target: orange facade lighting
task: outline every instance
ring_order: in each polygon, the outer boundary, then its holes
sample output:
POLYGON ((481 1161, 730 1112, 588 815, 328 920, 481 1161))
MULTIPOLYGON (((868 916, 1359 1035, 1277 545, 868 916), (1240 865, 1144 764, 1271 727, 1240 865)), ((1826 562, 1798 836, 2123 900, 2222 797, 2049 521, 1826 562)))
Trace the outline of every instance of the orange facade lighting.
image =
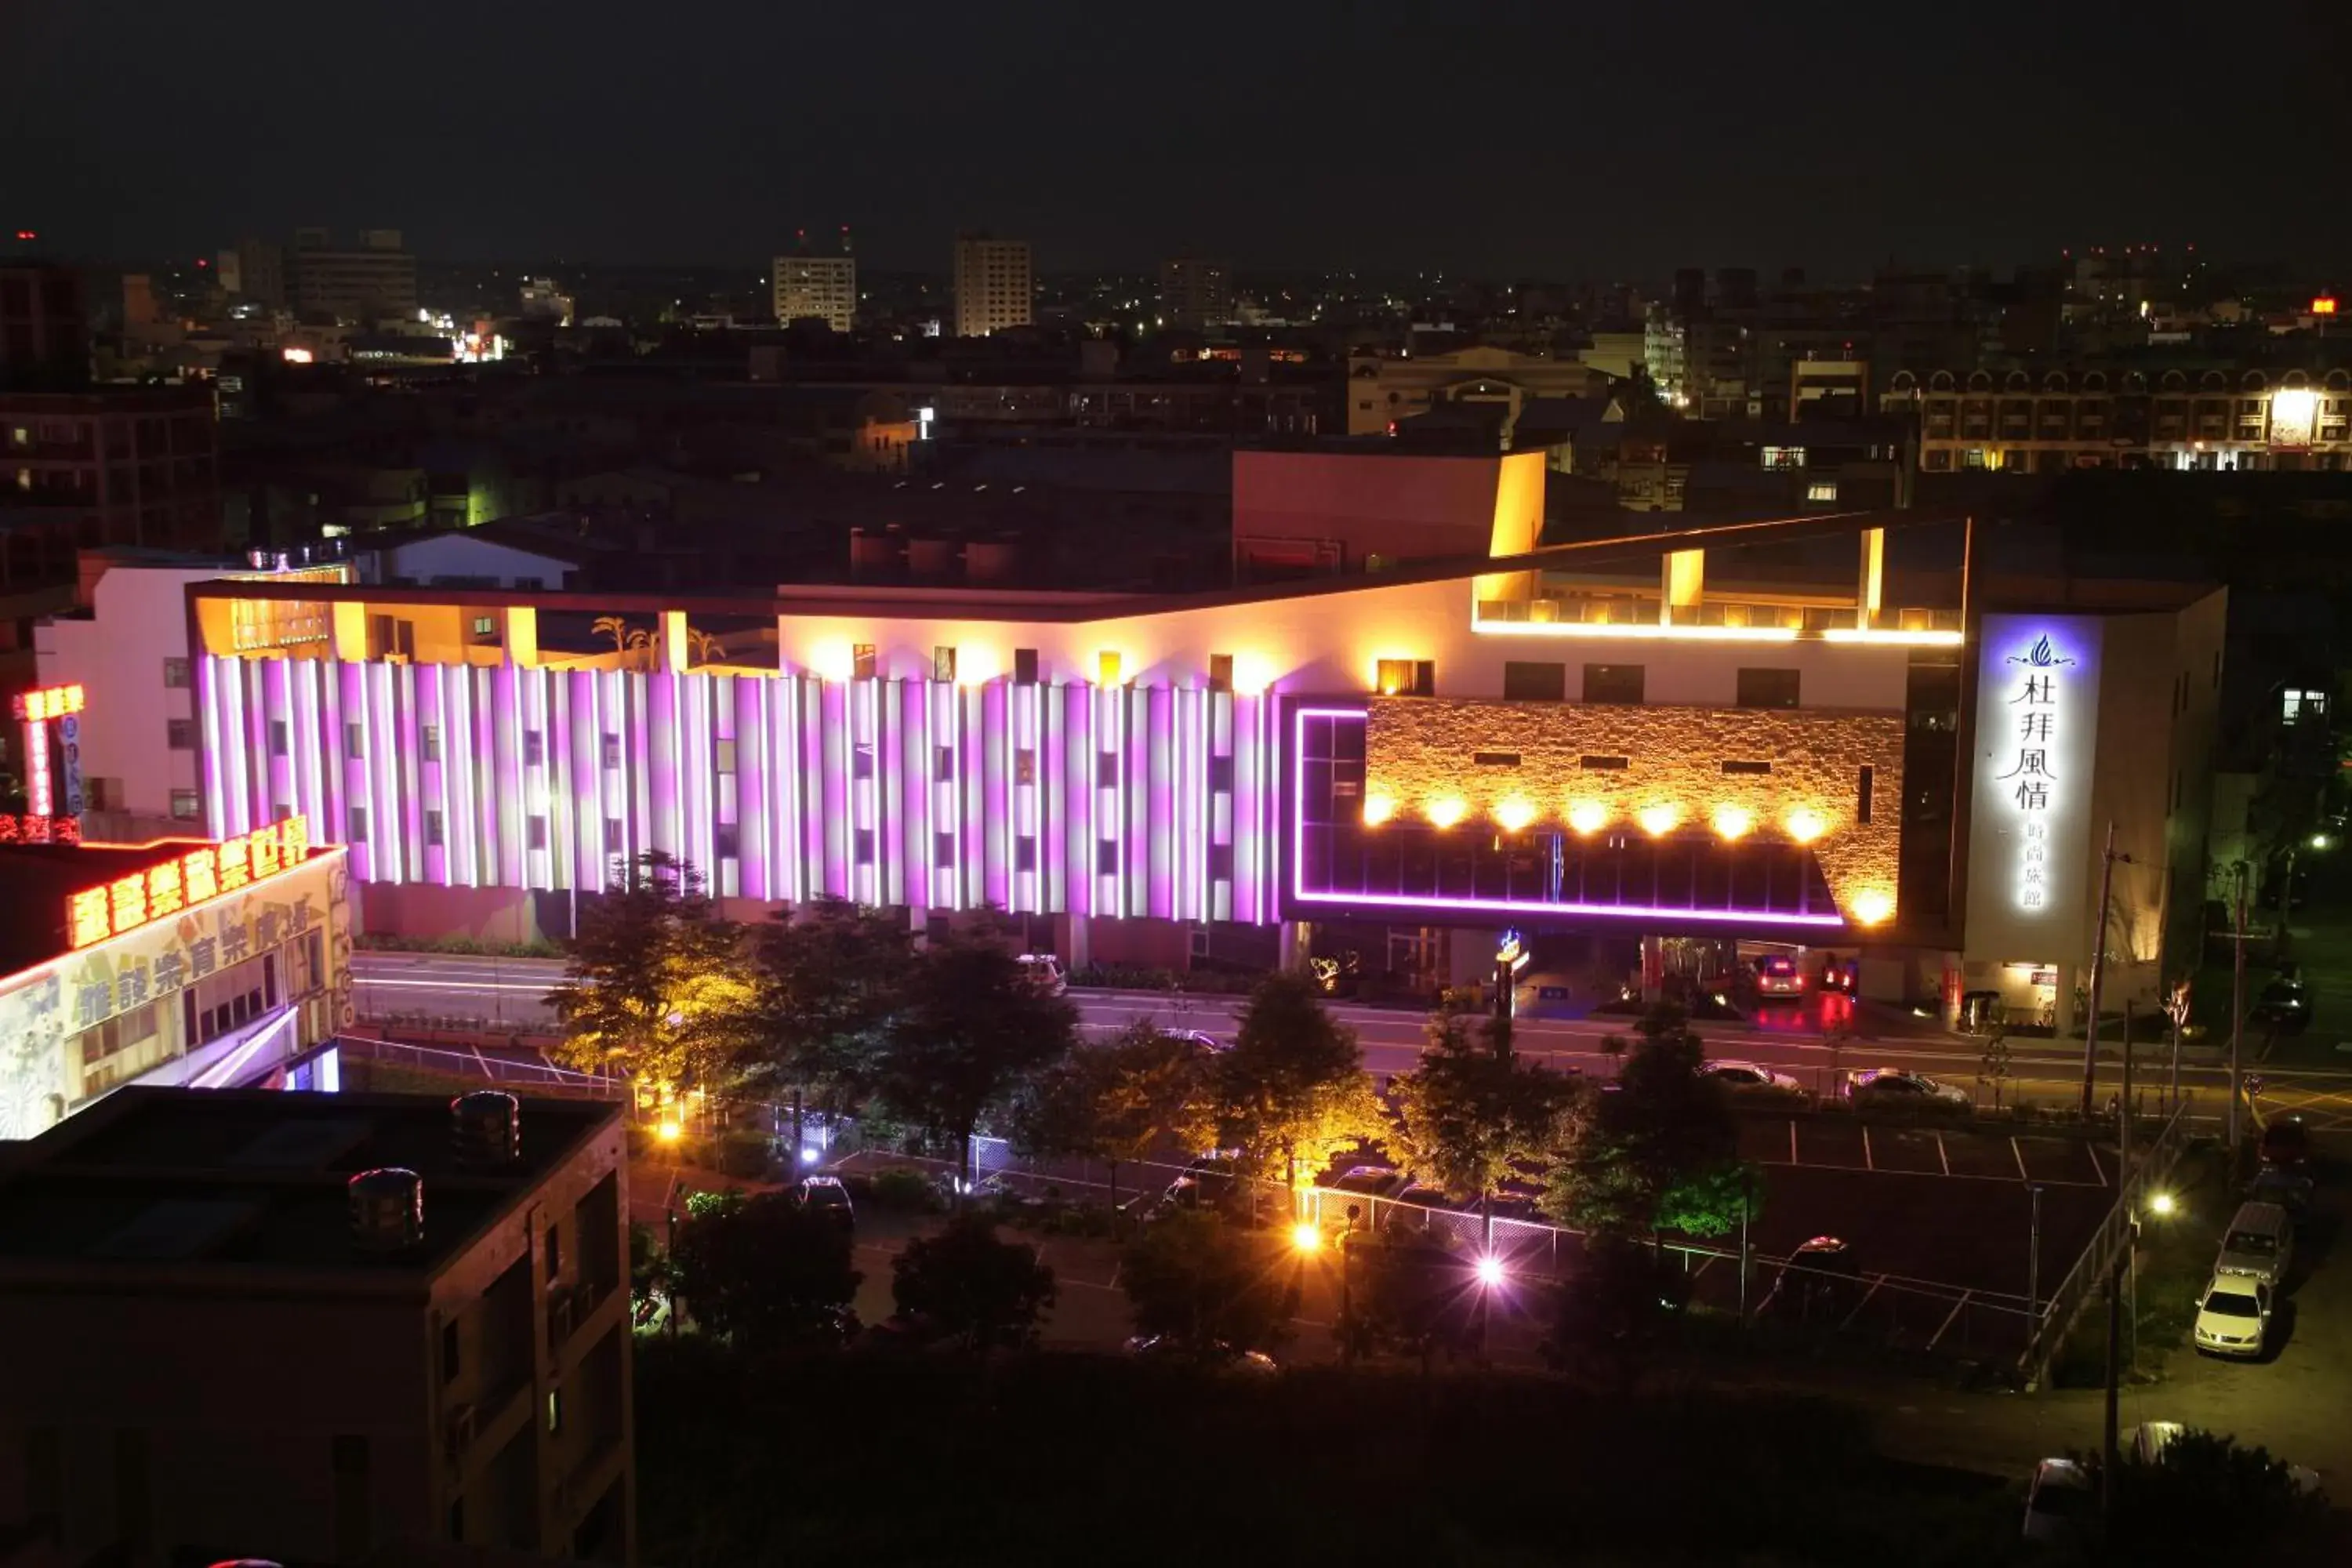
POLYGON ((84 688, 77 683, 29 691, 20 694, 14 701, 15 717, 29 722, 40 722, 83 711, 86 705, 84 688))
POLYGON ((2310 313, 2315 316, 2333 316, 2338 312, 2338 300, 2334 296, 2318 296, 2311 301, 2310 313))

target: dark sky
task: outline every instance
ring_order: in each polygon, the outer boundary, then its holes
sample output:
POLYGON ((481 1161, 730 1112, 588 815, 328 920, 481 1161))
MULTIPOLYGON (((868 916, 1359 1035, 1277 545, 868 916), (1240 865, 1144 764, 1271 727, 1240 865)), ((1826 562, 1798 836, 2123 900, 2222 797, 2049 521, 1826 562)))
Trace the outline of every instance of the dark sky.
POLYGON ((1877 258, 2006 263, 2074 244, 2149 239, 2326 268, 2352 254, 2352 4, 1966 0, 1953 5, 1704 0, 0 0, 0 227, 37 227, 62 250, 125 259, 207 252, 244 233, 282 234, 298 224, 399 226, 426 258, 759 261, 794 229, 851 224, 874 264, 940 269, 958 226, 1032 237, 1043 269, 1135 264, 1196 247, 1256 267, 1426 268, 1565 277, 1654 276, 1677 264, 1803 264, 1826 276, 1859 276, 1877 258))

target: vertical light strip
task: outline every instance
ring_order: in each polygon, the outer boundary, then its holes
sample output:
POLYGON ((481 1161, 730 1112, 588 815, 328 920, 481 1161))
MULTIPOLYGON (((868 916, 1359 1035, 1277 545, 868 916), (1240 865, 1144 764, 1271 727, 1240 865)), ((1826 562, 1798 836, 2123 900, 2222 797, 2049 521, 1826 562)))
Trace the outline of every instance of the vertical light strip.
POLYGON ((245 725, 247 764, 244 778, 249 826, 258 828, 270 820, 270 758, 268 742, 268 673, 275 659, 252 659, 245 662, 247 713, 245 725))
POLYGON ((497 887, 503 881, 499 866, 503 843, 498 814, 500 782, 498 767, 496 695, 491 670, 469 667, 466 671, 472 750, 469 758, 469 805, 474 834, 470 886, 497 887))
POLYGON ((366 687, 369 667, 357 662, 341 665, 341 724, 332 738, 346 788, 346 842, 351 846, 352 876, 362 880, 375 880, 376 873, 373 842, 375 806, 372 775, 365 757, 352 758, 347 737, 355 726, 363 733, 367 703, 366 687), (350 816, 354 807, 370 830, 365 837, 350 831, 350 816))
POLYGON ((1040 714, 1037 776, 1043 797, 1040 807, 1038 853, 1045 879, 1040 907, 1043 912, 1063 913, 1070 910, 1065 872, 1072 812, 1067 772, 1072 747, 1066 688, 1058 686, 1040 690, 1037 706, 1040 714))
POLYGON ((920 683, 877 679, 873 683, 870 727, 866 737, 874 756, 872 817, 876 903, 888 906, 919 901, 908 897, 903 797, 908 785, 902 713, 907 688, 920 683))
POLYGON ((250 830, 253 826, 247 802, 249 773, 247 743, 247 660, 233 660, 225 673, 224 690, 228 699, 223 727, 227 748, 223 769, 224 790, 223 813, 219 829, 222 837, 250 830))
POLYGON ((424 794, 418 739, 420 669, 414 663, 393 666, 386 733, 393 753, 387 763, 400 795, 402 809, 401 880, 413 882, 425 879, 423 818, 424 794))
POLYGON ((371 870, 373 880, 397 882, 404 880, 402 815, 405 805, 401 801, 398 768, 398 740, 394 719, 394 666, 378 663, 366 666, 367 680, 363 744, 373 798, 379 809, 371 810, 369 824, 372 840, 371 870))
POLYGON ((220 837, 224 819, 223 762, 226 742, 225 727, 221 720, 221 691, 224 660, 218 656, 205 653, 194 658, 193 666, 197 685, 197 705, 202 722, 205 818, 207 831, 220 837))
POLYGON ((272 658, 262 661, 263 713, 260 727, 263 737, 262 755, 267 777, 267 796, 263 806, 265 822, 278 820, 279 805, 291 805, 298 798, 294 784, 292 700, 292 672, 289 659, 272 658), (268 742, 274 738, 278 725, 282 725, 289 741, 283 756, 268 742))
POLYGON ((812 844, 812 867, 825 895, 847 899, 856 895, 850 858, 855 840, 850 781, 852 742, 849 735, 850 682, 821 681, 816 688, 816 699, 806 717, 813 755, 823 781, 824 809, 811 818, 817 836, 812 844))
MULTIPOLYGON (((320 722, 321 693, 330 666, 321 659, 294 660, 296 704, 290 718, 289 743, 297 768, 298 807, 313 826, 330 822, 329 806, 321 778, 321 738, 326 732, 320 722)), ((313 834, 321 830, 314 826, 313 834)))
POLYGON ((985 896, 990 902, 1009 910, 1014 907, 1010 846, 1012 832, 1011 708, 1008 679, 990 679, 978 692, 984 733, 984 791, 981 850, 984 858, 985 896))

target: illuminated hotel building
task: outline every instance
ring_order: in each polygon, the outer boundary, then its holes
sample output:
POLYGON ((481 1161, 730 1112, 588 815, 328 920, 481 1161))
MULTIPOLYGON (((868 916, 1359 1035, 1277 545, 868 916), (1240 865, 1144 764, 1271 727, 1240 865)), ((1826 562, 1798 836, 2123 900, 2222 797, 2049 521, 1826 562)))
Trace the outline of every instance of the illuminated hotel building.
POLYGON ((829 896, 904 910, 916 929, 994 904, 1071 961, 1182 966, 1194 952, 1290 953, 1335 937, 1374 956, 1408 945, 1428 984, 1478 977, 1500 929, 1772 941, 1859 953, 1866 992, 1904 1001, 1990 990, 2063 1014, 2088 963, 2094 825, 2117 820, 2128 953, 2110 994, 2155 994, 2168 922, 2195 921, 2199 887, 2221 598, 1999 583, 1999 611, 1962 579, 1964 525, 1899 514, 1765 524, 1531 551, 1532 512, 1499 506, 1486 560, 1182 597, 831 586, 710 600, 226 580, 184 587, 205 821, 229 834, 299 812, 348 850, 367 929, 516 941, 563 931, 617 858, 659 849, 695 864, 741 916, 829 896), (2011 659, 2047 631, 2067 693, 2029 763, 2009 732, 2011 659), (1985 791, 2040 783, 2039 892, 2026 903, 2021 817, 1985 791))

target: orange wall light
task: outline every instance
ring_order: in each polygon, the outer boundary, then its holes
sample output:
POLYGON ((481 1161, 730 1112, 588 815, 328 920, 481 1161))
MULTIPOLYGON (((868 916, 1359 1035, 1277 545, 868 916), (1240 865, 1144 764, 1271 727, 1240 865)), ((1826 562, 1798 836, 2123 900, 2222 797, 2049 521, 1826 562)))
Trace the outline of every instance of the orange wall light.
POLYGON ((1637 814, 1637 819, 1643 828, 1654 837, 1660 837, 1673 830, 1681 821, 1681 812, 1672 805, 1659 804, 1645 808, 1637 814))
POLYGON ((1717 806, 1712 816, 1712 826, 1719 836, 1727 840, 1737 840, 1750 831, 1755 822, 1753 812, 1733 804, 1717 806))
POLYGON ((1367 826, 1378 826, 1389 821, 1394 815, 1397 802, 1390 795, 1374 793, 1367 796, 1363 805, 1362 818, 1367 826))
POLYGON ((1589 837, 1598 832, 1608 824, 1610 815, 1606 806, 1598 802, 1582 801, 1572 803, 1569 807, 1567 817, 1570 826, 1580 835, 1589 837))
POLYGON ((1536 813, 1534 805, 1523 797, 1515 796, 1499 803, 1495 809, 1495 817, 1498 825, 1507 832, 1516 834, 1525 830, 1534 819, 1536 813))
POLYGON ((1852 903, 1852 912, 1854 919, 1864 925, 1877 925, 1885 922, 1894 912, 1895 900, 1884 890, 1871 889, 1856 895, 1852 903))
POLYGON ((1791 838, 1801 844, 1810 843, 1820 837, 1826 830, 1827 823, 1822 814, 1810 808, 1799 808, 1790 814, 1786 821, 1787 831, 1791 838))
POLYGON ((1446 796, 1429 802, 1425 808, 1426 816, 1438 828, 1450 828, 1462 821, 1467 813, 1467 804, 1458 796, 1446 796))

